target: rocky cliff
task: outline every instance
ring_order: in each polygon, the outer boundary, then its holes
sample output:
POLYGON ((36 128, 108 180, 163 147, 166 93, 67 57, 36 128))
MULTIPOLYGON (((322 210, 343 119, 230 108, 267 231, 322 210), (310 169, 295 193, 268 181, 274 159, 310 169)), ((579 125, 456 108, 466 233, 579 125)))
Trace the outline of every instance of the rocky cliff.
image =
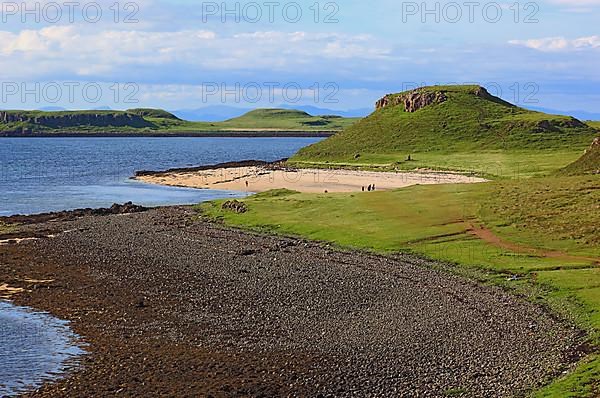
POLYGON ((106 127, 132 127, 136 128, 153 127, 152 123, 148 122, 141 116, 125 112, 59 112, 53 113, 49 112, 5 111, 0 111, 0 123, 7 125, 18 123, 26 123, 31 125, 57 129, 83 126, 106 127))
MULTIPOLYGON (((427 89, 420 88, 399 94, 388 94, 376 102, 376 110, 388 107, 402 105, 406 112, 413 113, 421 109, 431 105, 440 104, 448 100, 447 91, 442 89, 434 91, 427 89)), ((512 107, 513 105, 498 98, 493 96, 483 87, 478 86, 472 90, 472 94, 478 97, 512 107)))
POLYGON ((441 91, 434 92, 426 91, 421 91, 417 89, 403 94, 390 94, 377 101, 376 106, 377 110, 388 107, 393 106, 403 105, 406 112, 412 113, 430 105, 443 103, 447 100, 447 96, 441 91))

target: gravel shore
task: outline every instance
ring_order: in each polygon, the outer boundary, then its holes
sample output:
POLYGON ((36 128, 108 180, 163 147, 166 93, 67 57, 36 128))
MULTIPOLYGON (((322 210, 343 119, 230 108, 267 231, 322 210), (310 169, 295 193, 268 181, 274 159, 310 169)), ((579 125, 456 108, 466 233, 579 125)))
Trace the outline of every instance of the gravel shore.
POLYGON ((64 379, 29 395, 35 397, 176 396, 180 397, 303 396, 336 396, 495 397, 518 396, 549 381, 579 358, 580 333, 534 305, 492 287, 484 287, 445 272, 428 268, 426 262, 412 257, 387 257, 333 250, 316 243, 251 234, 196 220, 192 208, 172 207, 131 214, 85 216, 77 219, 25 225, 19 233, 52 237, 0 245, 0 283, 27 290, 13 298, 16 303, 48 311, 72 322, 72 327, 89 345, 81 369, 64 379))

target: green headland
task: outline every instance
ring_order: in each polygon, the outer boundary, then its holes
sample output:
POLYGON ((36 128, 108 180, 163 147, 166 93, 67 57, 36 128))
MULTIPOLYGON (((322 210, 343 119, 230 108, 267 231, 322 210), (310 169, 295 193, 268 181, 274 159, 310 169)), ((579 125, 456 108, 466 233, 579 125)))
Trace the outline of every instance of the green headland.
POLYGON ((308 147, 300 151, 291 161, 299 165, 309 165, 314 167, 345 166, 377 166, 392 167, 399 170, 425 168, 470 171, 492 176, 541 175, 558 166, 564 166, 576 160, 598 134, 594 128, 572 117, 546 114, 518 107, 491 95, 484 88, 477 86, 434 86, 397 94, 387 95, 378 102, 374 113, 354 124, 332 138, 308 147))
POLYGON ((381 170, 434 169, 466 171, 486 175, 491 181, 481 184, 416 186, 395 191, 309 194, 286 190, 271 191, 245 199, 247 211, 239 214, 223 207, 220 201, 199 205, 198 210, 205 217, 243 228, 278 234, 300 236, 344 247, 386 254, 409 253, 454 264, 455 273, 500 286, 548 308, 586 332, 589 354, 575 369, 546 382, 546 387, 530 394, 535 397, 595 397, 600 395, 600 187, 599 131, 589 125, 571 117, 552 115, 522 109, 492 96, 478 86, 437 86, 387 96, 378 102, 374 113, 334 136, 300 151, 290 162, 301 167, 348 167, 381 170))

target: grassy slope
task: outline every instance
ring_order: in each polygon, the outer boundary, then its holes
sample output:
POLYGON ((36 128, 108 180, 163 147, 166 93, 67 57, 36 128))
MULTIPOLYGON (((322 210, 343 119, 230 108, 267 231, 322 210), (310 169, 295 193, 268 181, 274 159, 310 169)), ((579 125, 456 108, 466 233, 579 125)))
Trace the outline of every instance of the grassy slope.
MULTIPOLYGON (((304 194, 289 192, 270 192, 245 199, 250 210, 243 215, 221 210, 219 202, 203 204, 200 208, 210 217, 223 219, 227 224, 289 235, 298 235, 313 239, 333 242, 340 245, 385 253, 407 251, 459 264, 462 270, 485 270, 489 280, 526 292, 567 316, 589 331, 591 344, 600 344, 600 269, 586 257, 600 258, 600 210, 600 178, 590 176, 534 179, 519 181, 502 180, 485 184, 422 186, 388 192, 345 194, 304 194), (472 225, 484 224, 503 240, 517 246, 513 251, 475 237, 469 231, 472 225), (507 282, 507 275, 521 275, 519 280, 507 282), (546 254, 552 251, 561 251, 563 256, 546 254)), ((538 396, 569 397, 593 396, 591 390, 600 388, 600 358, 592 355, 578 370, 539 392, 538 396)))
POLYGON ((600 132, 600 121, 587 121, 586 123, 597 130, 599 130, 600 132))
POLYGON ((449 100, 437 105, 431 105, 413 113, 405 112, 403 105, 385 107, 375 112, 334 137, 306 148, 299 152, 291 161, 301 164, 391 164, 400 169, 409 169, 421 167, 461 169, 482 172, 494 171, 494 175, 511 175, 515 173, 514 163, 520 163, 524 173, 531 175, 542 174, 548 170, 544 168, 544 161, 553 165, 565 166, 576 159, 597 133, 589 126, 581 125, 572 117, 551 115, 519 108, 493 98, 483 98, 475 95, 478 86, 437 86, 423 89, 427 91, 444 91, 449 100), (539 170, 530 170, 527 165, 534 163, 539 170), (406 161, 408 154, 413 158, 411 162, 406 161))
MULTIPOLYGON (((303 132, 340 131, 353 123, 358 119, 329 116, 312 116, 304 112, 291 110, 265 109, 256 110, 237 118, 221 122, 193 122, 182 120, 165 111, 157 109, 133 109, 126 112, 141 116, 153 126, 142 128, 130 127, 109 127, 89 125, 84 125, 61 129, 60 132, 88 132, 159 133, 225 132, 248 131, 296 131, 303 132)), ((118 111, 72 111, 66 112, 18 111, 10 111, 31 117, 42 116, 52 116, 92 114, 116 115, 126 113, 118 111)), ((60 131, 28 122, 13 123, 0 124, 0 131, 17 131, 25 128, 31 131, 49 133, 60 131)))
POLYGON ((561 174, 570 175, 599 174, 600 174, 600 137, 598 137, 589 149, 576 161, 569 165, 560 172, 561 174))

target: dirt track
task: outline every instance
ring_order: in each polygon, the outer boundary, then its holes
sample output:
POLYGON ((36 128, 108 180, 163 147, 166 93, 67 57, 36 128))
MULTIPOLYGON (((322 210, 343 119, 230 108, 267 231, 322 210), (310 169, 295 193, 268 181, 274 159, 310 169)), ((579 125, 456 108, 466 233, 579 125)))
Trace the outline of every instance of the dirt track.
POLYGON ((473 397, 512 396, 538 386, 577 359, 578 333, 551 317, 543 310, 494 288, 478 286, 461 278, 427 268, 425 262, 411 257, 388 258, 333 250, 309 242, 253 235, 190 219, 194 214, 187 208, 163 208, 135 214, 84 217, 76 220, 25 225, 19 233, 56 236, 0 246, 0 283, 28 290, 13 297, 17 303, 45 310, 73 322, 73 327, 90 345, 91 354, 83 359, 83 368, 65 380, 42 388, 31 396, 195 396, 403 396, 442 397, 454 391, 473 397))

